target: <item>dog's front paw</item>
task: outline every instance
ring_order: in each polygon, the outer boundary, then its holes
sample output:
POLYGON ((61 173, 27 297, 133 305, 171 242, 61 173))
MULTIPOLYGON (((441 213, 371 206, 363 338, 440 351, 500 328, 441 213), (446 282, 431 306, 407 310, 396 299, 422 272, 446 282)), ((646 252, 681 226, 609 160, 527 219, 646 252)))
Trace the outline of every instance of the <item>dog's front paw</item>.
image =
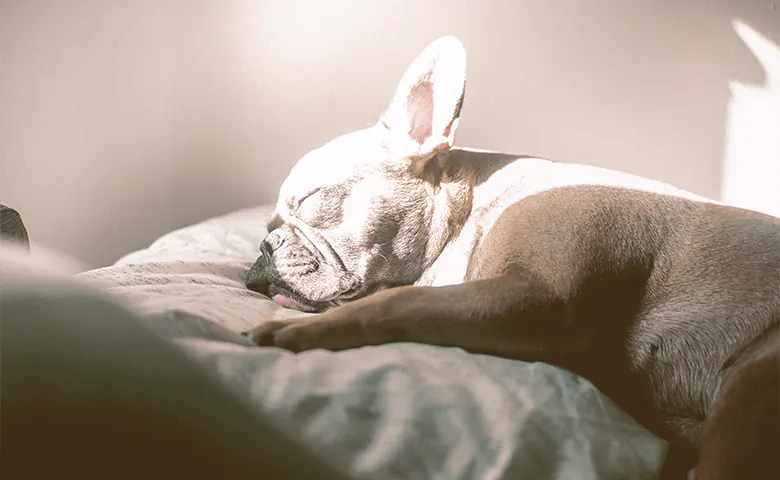
POLYGON ((245 336, 258 346, 277 346, 276 339, 278 332, 291 324, 289 321, 268 321, 241 334, 245 336))
POLYGON ((266 322, 244 333, 253 342, 258 346, 277 347, 296 352, 312 349, 318 347, 311 341, 315 337, 312 326, 303 325, 303 320, 281 321, 276 320, 266 322))
POLYGON ((336 351, 361 346, 361 335, 349 325, 341 325, 326 321, 317 316, 310 319, 278 320, 266 322, 248 331, 242 333, 259 346, 270 346, 282 348, 296 353, 319 348, 336 351))

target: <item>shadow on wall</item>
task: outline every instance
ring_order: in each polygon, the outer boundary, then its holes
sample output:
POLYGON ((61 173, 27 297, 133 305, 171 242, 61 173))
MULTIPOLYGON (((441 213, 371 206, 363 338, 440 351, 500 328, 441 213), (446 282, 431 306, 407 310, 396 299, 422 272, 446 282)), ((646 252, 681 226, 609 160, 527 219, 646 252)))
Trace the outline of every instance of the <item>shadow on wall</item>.
POLYGON ((740 38, 762 66, 765 72, 765 81, 760 85, 731 82, 731 100, 729 105, 722 189, 722 200, 730 204, 780 217, 780 189, 777 184, 780 179, 780 46, 741 20, 733 20, 734 28, 740 38))
POLYGON ((511 43, 486 45, 492 37, 467 39, 479 51, 494 50, 497 58, 470 57, 471 73, 460 133, 460 142, 612 168, 662 180, 715 199, 721 199, 725 182, 723 166, 729 124, 730 86, 736 84, 762 85, 766 79, 764 69, 734 30, 733 19, 739 18, 776 43, 780 35, 780 12, 767 0, 683 2, 663 0, 655 2, 620 2, 596 15, 591 1, 571 5, 553 30, 548 29, 549 19, 536 17, 518 20, 506 6, 494 28, 502 31, 512 24, 531 31, 537 38, 533 44, 517 45, 511 43), (511 70, 512 62, 531 65, 519 75, 484 75, 485 71, 511 70), (477 133, 473 122, 483 122, 494 127, 477 133), (574 71, 578 76, 561 76, 559 72, 574 71))

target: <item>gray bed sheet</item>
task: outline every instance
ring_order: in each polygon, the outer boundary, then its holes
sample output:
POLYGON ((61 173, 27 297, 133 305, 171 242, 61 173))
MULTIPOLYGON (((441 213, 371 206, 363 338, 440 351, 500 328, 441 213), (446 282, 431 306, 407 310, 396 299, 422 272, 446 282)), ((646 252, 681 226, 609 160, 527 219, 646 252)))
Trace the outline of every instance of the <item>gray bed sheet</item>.
POLYGON ((80 274, 81 278, 97 284, 125 303, 146 314, 146 322, 228 383, 248 394, 258 408, 291 421, 309 444, 341 460, 353 472, 375 478, 420 479, 656 479, 668 445, 637 424, 583 378, 545 363, 529 363, 467 353, 461 349, 417 344, 395 344, 367 347, 336 353, 320 350, 294 354, 280 349, 255 347, 237 333, 269 319, 300 316, 243 287, 244 278, 256 255, 270 207, 260 207, 222 216, 166 234, 147 248, 124 257, 113 266, 80 274))

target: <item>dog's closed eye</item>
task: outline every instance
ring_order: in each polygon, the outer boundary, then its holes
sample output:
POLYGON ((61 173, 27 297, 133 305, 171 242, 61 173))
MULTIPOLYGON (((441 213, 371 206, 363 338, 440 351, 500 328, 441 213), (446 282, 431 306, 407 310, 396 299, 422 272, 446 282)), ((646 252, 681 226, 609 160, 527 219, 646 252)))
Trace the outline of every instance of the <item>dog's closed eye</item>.
POLYGON ((294 210, 296 210, 301 207, 304 201, 308 199, 322 190, 322 187, 318 187, 300 197, 295 201, 295 205, 294 210))
POLYGON ((295 216, 308 225, 314 228, 325 229, 332 227, 343 221, 343 204, 349 192, 336 186, 332 187, 321 187, 302 197, 300 202, 295 210, 295 216))

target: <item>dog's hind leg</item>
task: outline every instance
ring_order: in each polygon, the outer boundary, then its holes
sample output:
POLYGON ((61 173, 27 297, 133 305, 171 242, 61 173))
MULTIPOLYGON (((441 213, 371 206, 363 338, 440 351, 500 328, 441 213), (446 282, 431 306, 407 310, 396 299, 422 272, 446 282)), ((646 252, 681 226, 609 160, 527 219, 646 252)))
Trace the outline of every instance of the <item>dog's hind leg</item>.
POLYGON ((703 425, 698 464, 695 471, 695 480, 728 480, 778 478, 780 461, 780 348, 736 368, 724 383, 703 425))

